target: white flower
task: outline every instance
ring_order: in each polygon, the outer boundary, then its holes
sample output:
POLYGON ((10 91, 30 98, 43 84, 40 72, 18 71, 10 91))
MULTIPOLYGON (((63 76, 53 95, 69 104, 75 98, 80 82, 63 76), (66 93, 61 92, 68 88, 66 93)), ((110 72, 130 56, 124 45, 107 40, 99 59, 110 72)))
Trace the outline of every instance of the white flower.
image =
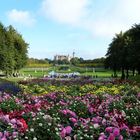
POLYGON ((51 123, 48 123, 49 126, 51 126, 51 123))
POLYGON ((34 136, 33 140, 37 140, 36 136, 35 138, 34 136))
POLYGON ((32 128, 29 130, 32 132, 34 132, 34 129, 32 128))
POLYGON ((39 123, 39 126, 43 126, 43 124, 41 123, 39 123))
POLYGON ((95 125, 94 123, 94 127, 96 130, 99 126, 100 125, 96 123, 95 125))
POLYGON ((91 138, 93 138, 92 134, 90 137, 91 138))
POLYGON ((91 129, 94 127, 92 126, 88 127, 91 129))
POLYGON ((56 135, 59 135, 59 132, 56 132, 56 135))
POLYGON ((56 131, 58 131, 58 128, 55 128, 56 131))

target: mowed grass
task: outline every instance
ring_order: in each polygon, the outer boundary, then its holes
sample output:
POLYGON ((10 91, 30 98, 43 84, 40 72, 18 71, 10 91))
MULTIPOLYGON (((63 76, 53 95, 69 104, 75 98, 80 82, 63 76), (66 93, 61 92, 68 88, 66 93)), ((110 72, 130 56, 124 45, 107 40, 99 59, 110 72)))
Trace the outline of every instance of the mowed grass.
MULTIPOLYGON (((58 70, 60 69, 56 67, 54 68, 55 67, 51 67, 47 69, 40 69, 42 68, 38 69, 32 69, 26 68, 28 69, 23 69, 19 72, 25 75, 26 76, 32 75, 30 76, 35 77, 43 77, 45 75, 49 75, 47 74, 51 71, 54 71, 60 73, 67 73, 78 72, 83 76, 90 76, 105 77, 111 77, 113 73, 114 72, 110 70, 100 69, 95 69, 95 73, 91 68, 85 69, 87 68, 82 68, 78 67, 80 68, 76 67, 75 70, 73 67, 68 70, 58 70)), ((120 76, 120 73, 118 73, 118 76, 120 76)))
MULTIPOLYGON (((60 67, 62 66, 54 66, 56 67, 42 68, 24 68, 20 70, 20 75, 22 76, 18 77, 14 77, 4 78, 9 81, 16 82, 23 80, 27 80, 33 78, 43 78, 45 74, 46 76, 50 73, 48 72, 54 71, 58 73, 69 73, 78 72, 82 75, 80 76, 90 76, 94 78, 94 77, 103 78, 111 78, 113 73, 113 71, 104 69, 105 68, 95 68, 93 71, 93 68, 86 68, 71 66, 70 65, 68 70, 60 70, 60 67)), ((119 71, 118 73, 118 78, 121 75, 119 71)))

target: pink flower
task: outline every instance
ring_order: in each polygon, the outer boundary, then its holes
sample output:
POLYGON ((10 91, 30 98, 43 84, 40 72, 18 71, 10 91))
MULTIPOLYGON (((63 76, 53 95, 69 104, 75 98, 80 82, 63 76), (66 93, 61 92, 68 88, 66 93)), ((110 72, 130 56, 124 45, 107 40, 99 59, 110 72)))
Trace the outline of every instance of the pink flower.
POLYGON ((13 132, 12 136, 15 138, 16 136, 17 138, 18 133, 17 132, 13 132))
POLYGON ((129 129, 127 125, 123 124, 123 125, 121 129, 129 129))
POLYGON ((103 125, 106 125, 106 119, 103 119, 102 122, 103 125))
POLYGON ((97 139, 100 140, 104 140, 104 138, 105 137, 101 136, 97 139))
POLYGON ((63 129, 60 133, 60 135, 63 139, 66 135, 66 129, 64 127, 63 129))
POLYGON ((5 115, 4 118, 5 121, 9 122, 10 120, 9 119, 9 115, 5 115))
POLYGON ((117 128, 116 127, 113 131, 113 134, 115 137, 120 135, 120 130, 117 128))
POLYGON ((106 138, 105 134, 103 133, 101 133, 99 138, 97 139, 100 140, 105 140, 106 138))
POLYGON ((119 140, 123 140, 123 136, 121 134, 119 137, 119 140))
POLYGON ((62 105, 65 105, 68 104, 62 101, 58 102, 62 105))
POLYGON ((97 123, 96 123, 93 125, 95 129, 99 128, 101 126, 97 123))
POLYGON ((98 119, 94 117, 93 119, 92 117, 92 121, 95 123, 98 123, 100 121, 98 119))
POLYGON ((89 109, 90 114, 91 113, 93 113, 93 108, 91 106, 89 109))
POLYGON ((16 124, 16 119, 12 119, 11 122, 12 124, 16 124))
POLYGON ((65 116, 67 114, 67 110, 63 110, 61 111, 65 116))
POLYGON ((7 138, 5 136, 0 139, 2 140, 7 140, 7 138))
POLYGON ((70 134, 72 130, 71 126, 67 126, 66 128, 65 126, 66 133, 69 134, 70 134))
POLYGON ((2 134, 4 133, 0 132, 0 138, 4 135, 2 134))
POLYGON ((74 123, 78 122, 76 121, 78 120, 74 118, 70 118, 70 122, 71 121, 74 123))
POLYGON ((9 137, 9 132, 4 132, 4 136, 9 137))
POLYGON ((104 130, 107 131, 105 132, 112 133, 113 129, 113 127, 108 127, 104 130))
POLYGON ((115 136, 111 133, 108 138, 107 140, 115 140, 115 136))
POLYGON ((76 113, 70 110, 67 110, 67 114, 68 112, 72 117, 76 117, 76 113))
POLYGON ((100 110, 103 109, 101 105, 97 108, 100 110))

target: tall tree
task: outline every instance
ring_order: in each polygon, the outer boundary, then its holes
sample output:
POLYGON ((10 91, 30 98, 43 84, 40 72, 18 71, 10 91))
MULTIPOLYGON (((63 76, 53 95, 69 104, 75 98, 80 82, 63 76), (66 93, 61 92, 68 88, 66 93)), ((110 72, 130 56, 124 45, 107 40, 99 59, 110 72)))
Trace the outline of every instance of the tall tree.
POLYGON ((130 49, 131 55, 130 53, 131 59, 131 65, 133 66, 133 70, 136 69, 137 69, 139 75, 140 73, 140 24, 134 24, 136 25, 132 26, 132 28, 127 31, 128 36, 131 38, 131 42, 129 43, 130 47, 130 49))
POLYGON ((4 71, 7 74, 5 75, 9 75, 12 74, 15 70, 19 70, 20 69, 26 64, 27 58, 27 51, 28 45, 24 40, 20 34, 11 26, 5 28, 1 22, 0 24, 0 61, 0 70, 4 71))
MULTIPOLYGON (((107 56, 106 63, 107 65, 108 63, 108 66, 114 70, 114 76, 116 76, 116 71, 121 69, 122 73, 122 74, 121 78, 124 79, 125 77, 125 69, 129 70, 128 69, 128 42, 127 44, 128 38, 124 33, 120 32, 121 33, 117 34, 116 35, 113 39, 109 46, 108 51, 106 55, 107 56)), ((127 78, 128 76, 128 70, 127 72, 127 78)))

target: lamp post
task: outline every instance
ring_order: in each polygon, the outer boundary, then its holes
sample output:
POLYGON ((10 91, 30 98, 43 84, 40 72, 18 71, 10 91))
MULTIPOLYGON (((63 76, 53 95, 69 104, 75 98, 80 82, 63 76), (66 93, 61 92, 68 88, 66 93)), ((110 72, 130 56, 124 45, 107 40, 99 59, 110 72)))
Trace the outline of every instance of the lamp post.
POLYGON ((87 75, 87 66, 86 68, 86 77, 87 75))
POLYGON ((93 66, 93 72, 92 70, 93 74, 92 72, 92 79, 95 72, 95 68, 93 66))

